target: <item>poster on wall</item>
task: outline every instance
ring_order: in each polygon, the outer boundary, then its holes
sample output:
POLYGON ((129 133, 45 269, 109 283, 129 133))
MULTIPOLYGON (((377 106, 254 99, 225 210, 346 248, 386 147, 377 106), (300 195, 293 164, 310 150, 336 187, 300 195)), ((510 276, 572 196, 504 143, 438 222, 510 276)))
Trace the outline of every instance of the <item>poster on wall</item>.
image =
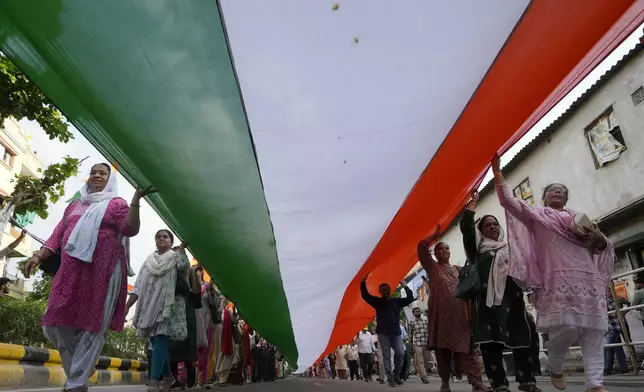
POLYGON ((617 296, 627 300, 629 300, 628 295, 627 289, 626 282, 621 281, 619 282, 615 282, 615 291, 617 296))

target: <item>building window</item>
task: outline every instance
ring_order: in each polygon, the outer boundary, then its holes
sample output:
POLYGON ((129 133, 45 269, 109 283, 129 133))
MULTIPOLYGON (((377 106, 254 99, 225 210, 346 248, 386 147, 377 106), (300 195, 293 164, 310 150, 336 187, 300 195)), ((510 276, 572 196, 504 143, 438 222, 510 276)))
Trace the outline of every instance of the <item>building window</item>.
POLYGON ((611 107, 585 129, 585 135, 597 170, 610 162, 617 160, 627 148, 620 126, 615 113, 611 107))
POLYGON ((14 154, 10 151, 7 147, 0 143, 0 157, 5 164, 11 167, 12 167, 14 154))
POLYGON ((534 196, 532 189, 530 185, 529 178, 524 179, 518 186, 514 188, 513 192, 515 197, 524 201, 533 206, 535 205, 534 196))
POLYGON ((644 101, 644 87, 639 87, 632 95, 633 104, 636 106, 644 101))

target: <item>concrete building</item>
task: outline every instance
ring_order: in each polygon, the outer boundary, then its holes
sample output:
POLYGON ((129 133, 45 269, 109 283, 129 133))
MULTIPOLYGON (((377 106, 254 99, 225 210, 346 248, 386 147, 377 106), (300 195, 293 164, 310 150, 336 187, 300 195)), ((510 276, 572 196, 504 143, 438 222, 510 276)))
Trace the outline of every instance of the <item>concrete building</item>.
MULTIPOLYGON (((607 72, 591 87, 559 118, 517 154, 503 169, 506 179, 516 196, 536 205, 541 203, 543 188, 554 182, 565 184, 569 190, 569 208, 586 213, 612 241, 616 249, 615 274, 644 267, 644 43, 640 43, 607 72)), ((505 226, 505 214, 499 203, 493 184, 489 183, 481 190, 477 216, 492 214, 505 226)), ((462 265, 466 258, 457 219, 442 239, 450 245, 452 263, 462 265)), ((630 312, 628 318, 635 341, 644 341, 644 329, 630 312)), ((632 275, 617 281, 618 290, 632 298, 634 288, 632 275)), ((638 351, 644 350, 644 346, 639 346, 638 351)))
MULTIPOLYGON (((16 175, 25 175, 29 176, 40 177, 39 170, 42 170, 43 165, 36 156, 35 152, 31 151, 29 144, 29 138, 22 127, 14 119, 8 119, 4 121, 4 127, 0 129, 0 195, 7 196, 13 192, 14 186, 12 182, 16 175)), ((6 268, 8 259, 15 257, 25 257, 30 254, 31 244, 31 239, 27 235, 7 258, 0 260, 0 277, 7 274, 6 268)), ((10 225, 8 225, 0 243, 0 249, 4 248, 20 236, 20 230, 10 225)))

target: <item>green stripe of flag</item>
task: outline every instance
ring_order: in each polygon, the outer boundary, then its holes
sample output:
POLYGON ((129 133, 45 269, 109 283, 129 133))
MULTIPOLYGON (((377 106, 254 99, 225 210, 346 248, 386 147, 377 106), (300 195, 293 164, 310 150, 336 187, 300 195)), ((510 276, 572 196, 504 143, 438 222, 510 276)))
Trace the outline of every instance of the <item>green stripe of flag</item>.
POLYGON ((177 2, 172 0, 129 1, 43 0, 34 1, 6 0, 0 3, 0 47, 56 104, 74 124, 131 182, 144 186, 153 184, 161 190, 152 200, 154 207, 179 235, 187 240, 193 253, 207 268, 223 292, 236 303, 251 325, 280 348, 292 365, 298 362, 288 307, 281 280, 274 237, 251 139, 216 1, 177 2))

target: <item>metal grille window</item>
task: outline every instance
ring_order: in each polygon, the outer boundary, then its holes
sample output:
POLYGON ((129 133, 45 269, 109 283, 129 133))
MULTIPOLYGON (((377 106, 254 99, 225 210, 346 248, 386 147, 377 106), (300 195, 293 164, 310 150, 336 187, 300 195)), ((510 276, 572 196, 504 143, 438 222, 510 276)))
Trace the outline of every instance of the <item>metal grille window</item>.
POLYGON ((631 96, 632 96, 633 103, 635 106, 643 102, 644 100, 644 87, 640 87, 634 92, 633 92, 631 96))

